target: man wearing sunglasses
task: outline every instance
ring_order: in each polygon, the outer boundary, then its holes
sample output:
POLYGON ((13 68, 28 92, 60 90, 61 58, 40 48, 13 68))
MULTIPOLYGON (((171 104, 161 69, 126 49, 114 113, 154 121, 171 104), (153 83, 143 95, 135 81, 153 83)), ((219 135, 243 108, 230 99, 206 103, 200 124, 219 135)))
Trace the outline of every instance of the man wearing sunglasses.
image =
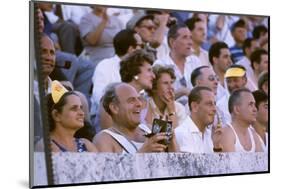
POLYGON ((166 24, 167 25, 169 17, 169 14, 164 14, 158 15, 156 16, 152 14, 143 13, 139 13, 135 15, 128 21, 127 26, 127 28, 133 30, 141 36, 141 38, 146 45, 145 44, 145 49, 150 52, 152 52, 155 56, 155 58, 158 57, 158 48, 163 44, 165 35, 165 31, 167 30, 166 24))

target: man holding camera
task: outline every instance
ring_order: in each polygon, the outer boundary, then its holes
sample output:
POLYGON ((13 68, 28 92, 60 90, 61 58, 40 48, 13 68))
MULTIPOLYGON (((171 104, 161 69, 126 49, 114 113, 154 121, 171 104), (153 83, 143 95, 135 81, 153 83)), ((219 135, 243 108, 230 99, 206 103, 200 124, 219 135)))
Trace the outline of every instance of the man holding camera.
POLYGON ((146 138, 145 135, 147 131, 144 130, 140 124, 140 116, 142 105, 139 94, 137 92, 133 87, 128 84, 122 83, 115 83, 108 86, 102 99, 102 104, 106 112, 110 114, 112 118, 113 122, 113 126, 109 129, 105 129, 95 136, 94 141, 98 148, 100 152, 130 153, 131 154, 137 153, 154 152, 163 152, 167 150, 170 151, 177 151, 177 147, 176 142, 174 136, 168 145, 163 144, 161 141, 166 140, 169 138, 166 133, 162 132, 146 138))

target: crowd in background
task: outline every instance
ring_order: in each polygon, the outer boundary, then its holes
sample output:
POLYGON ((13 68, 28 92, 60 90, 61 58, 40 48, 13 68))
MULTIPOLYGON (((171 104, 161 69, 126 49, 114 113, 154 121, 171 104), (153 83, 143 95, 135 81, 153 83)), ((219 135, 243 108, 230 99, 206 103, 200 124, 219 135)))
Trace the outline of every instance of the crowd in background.
MULTIPOLYGON (((38 22, 36 28, 40 36, 40 58, 41 72, 49 122, 52 151, 78 151, 129 153, 144 152, 183 152, 200 153, 223 152, 268 152, 268 72, 269 68, 268 49, 268 17, 256 16, 200 13, 196 12, 130 8, 112 8, 98 5, 86 6, 45 3, 37 3, 35 12, 38 22), (155 118, 172 123, 172 131, 153 134, 155 118), (64 92, 57 99, 54 90, 58 88, 64 92)), ((42 118, 39 110, 41 102, 38 91, 38 80, 34 80, 34 122, 36 150, 41 152, 44 147, 42 140, 42 118)))

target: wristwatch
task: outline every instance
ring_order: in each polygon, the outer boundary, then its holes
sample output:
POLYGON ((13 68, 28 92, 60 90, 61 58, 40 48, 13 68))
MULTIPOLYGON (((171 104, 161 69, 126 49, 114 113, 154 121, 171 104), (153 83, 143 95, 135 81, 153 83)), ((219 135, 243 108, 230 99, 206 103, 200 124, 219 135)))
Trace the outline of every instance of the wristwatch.
POLYGON ((215 148, 214 146, 213 151, 216 152, 222 152, 223 149, 221 148, 215 148))

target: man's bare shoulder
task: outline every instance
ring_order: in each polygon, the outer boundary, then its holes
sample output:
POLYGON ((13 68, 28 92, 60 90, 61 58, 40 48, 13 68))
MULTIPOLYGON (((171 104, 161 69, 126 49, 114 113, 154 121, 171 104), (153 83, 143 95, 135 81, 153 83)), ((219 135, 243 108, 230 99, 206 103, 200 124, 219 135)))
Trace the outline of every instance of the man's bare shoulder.
POLYGON ((225 126, 227 127, 222 128, 223 137, 224 139, 229 141, 233 140, 235 143, 235 135, 232 128, 228 125, 225 126))
POLYGON ((234 133, 233 134, 233 129, 228 125, 227 125, 223 128, 223 132, 227 135, 233 135, 234 133))
POLYGON ((112 136, 108 133, 106 132, 101 132, 103 131, 99 132, 100 133, 96 134, 93 140, 93 143, 98 143, 103 142, 105 141, 110 142, 110 143, 115 141, 112 136))
POLYGON ((235 135, 231 127, 229 126, 227 126, 222 129, 222 138, 221 143, 223 147, 223 152, 235 152, 235 144, 236 140, 235 135))
POLYGON ((109 133, 105 132, 100 132, 94 137, 93 142, 96 146, 100 152, 122 152, 122 148, 120 146, 116 141, 109 133))

